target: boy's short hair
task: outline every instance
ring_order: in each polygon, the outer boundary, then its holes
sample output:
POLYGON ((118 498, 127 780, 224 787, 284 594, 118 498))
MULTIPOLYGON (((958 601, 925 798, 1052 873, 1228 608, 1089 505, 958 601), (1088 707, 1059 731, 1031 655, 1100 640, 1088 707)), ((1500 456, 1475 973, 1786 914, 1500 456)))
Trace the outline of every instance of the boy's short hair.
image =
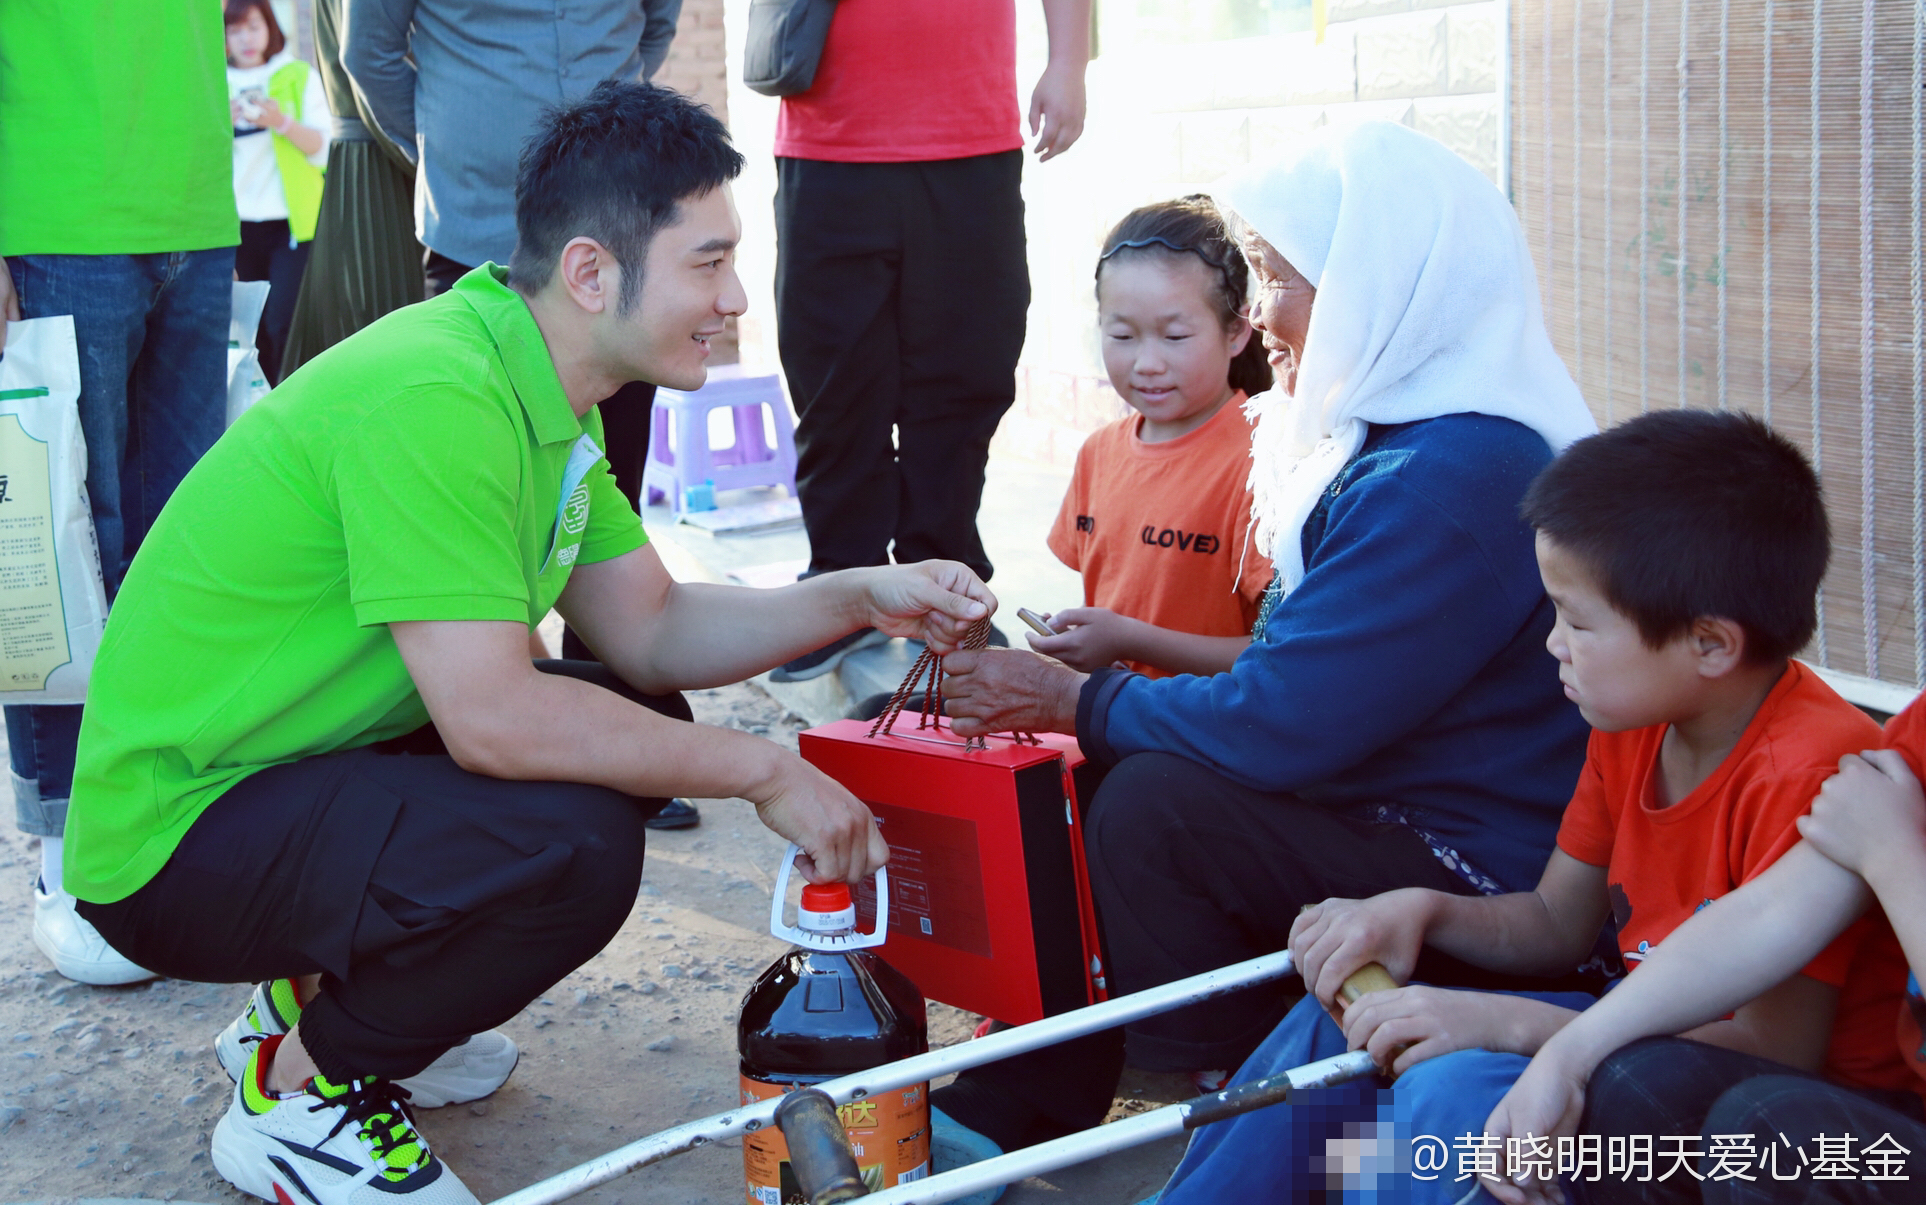
POLYGON ((1698 617, 1716 616, 1737 622, 1745 632, 1747 661, 1764 664, 1790 657, 1811 640, 1817 621, 1815 598, 1829 560, 1829 526, 1818 476, 1799 449, 1759 420, 1742 413, 1679 410, 1650 413, 1573 444, 1540 473, 1526 494, 1521 514, 1534 529, 1589 565, 1611 605, 1636 623, 1646 644, 1655 648, 1686 632, 1698 617))
POLYGON ((745 161, 712 111, 671 89, 644 84, 604 80, 579 102, 549 109, 521 149, 515 191, 516 244, 510 262, 510 284, 526 296, 545 288, 554 273, 562 250, 572 238, 588 236, 609 249, 623 270, 619 312, 630 310, 640 290, 648 248, 657 231, 677 221, 679 201, 717 188, 740 175, 745 161))

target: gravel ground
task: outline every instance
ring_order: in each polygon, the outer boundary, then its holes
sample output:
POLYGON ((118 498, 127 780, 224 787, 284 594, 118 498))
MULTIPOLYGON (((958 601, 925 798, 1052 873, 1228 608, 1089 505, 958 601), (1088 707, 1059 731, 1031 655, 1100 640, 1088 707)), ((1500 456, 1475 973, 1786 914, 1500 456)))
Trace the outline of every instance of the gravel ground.
MULTIPOLYGON (((524 1053, 510 1083, 488 1100, 421 1113, 420 1129, 481 1200, 488 1201, 659 1130, 732 1107, 735 1087, 734 1021, 741 996, 760 969, 785 949, 766 932, 769 891, 783 842, 760 826, 746 801, 702 801, 702 827, 652 835, 644 882, 631 918, 611 945, 504 1027, 524 1053)), ((36 841, 0 824, 0 1202, 129 1196, 235 1205, 252 1200, 229 1187, 210 1167, 207 1138, 228 1102, 230 1086, 213 1055, 211 1039, 243 1006, 248 987, 165 980, 126 988, 86 988, 55 975, 31 943, 32 880, 40 858, 36 841)), ((601 1205, 670 1201, 685 1205, 733 1205, 744 1200, 738 1143, 721 1143, 641 1170, 578 1198, 601 1205)), ((1130 1205, 1155 1191, 1182 1150, 1169 1140, 1018 1185, 1003 1199, 1009 1205, 1067 1202, 1130 1205)), ((746 729, 793 747, 799 724, 761 690, 741 685, 691 695, 698 720, 746 729)), ((1125 1080, 1113 1117, 1188 1096, 1180 1079, 1132 1073, 1125 1080)), ((977 1018, 932 1004, 932 1043, 966 1040, 977 1018)))

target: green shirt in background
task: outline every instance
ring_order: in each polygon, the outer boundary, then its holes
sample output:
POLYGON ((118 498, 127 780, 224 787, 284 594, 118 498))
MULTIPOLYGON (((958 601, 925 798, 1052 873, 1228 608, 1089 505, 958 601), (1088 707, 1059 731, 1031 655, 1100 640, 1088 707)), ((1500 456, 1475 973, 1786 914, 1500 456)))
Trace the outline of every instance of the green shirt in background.
POLYGON ((232 128, 227 99, 223 10, 220 0, 0 0, 0 257, 33 254, 139 254, 235 246, 240 236, 233 189, 232 128))
POLYGON ((374 743, 425 724, 426 711, 385 624, 413 620, 540 621, 563 590, 574 564, 613 559, 648 542, 600 453, 600 412, 576 419, 528 307, 487 264, 438 299, 396 311, 319 356, 244 415, 186 477, 143 542, 113 607, 84 712, 65 848, 66 888, 84 900, 112 903, 139 888, 162 867, 194 820, 223 791, 265 766, 374 743))

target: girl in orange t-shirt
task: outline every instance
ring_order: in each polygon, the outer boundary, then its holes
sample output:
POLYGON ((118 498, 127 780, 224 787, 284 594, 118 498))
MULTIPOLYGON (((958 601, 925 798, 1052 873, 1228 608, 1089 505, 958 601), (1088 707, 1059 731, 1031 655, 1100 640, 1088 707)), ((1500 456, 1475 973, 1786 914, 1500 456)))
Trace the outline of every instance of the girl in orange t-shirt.
POLYGON ((1248 269, 1214 204, 1201 195, 1141 207, 1128 215, 1107 235, 1096 273, 1103 356, 1111 384, 1135 413, 1097 431, 1082 446, 1072 481, 1048 540, 1052 552, 1083 576, 1085 605, 1048 617, 1056 636, 1029 637, 1032 648, 1086 672, 1118 662, 1150 675, 1224 673, 1246 645, 1272 571, 1268 558, 1247 546, 1251 429, 1242 402, 1272 385, 1263 349, 1242 314, 1248 295, 1248 269))

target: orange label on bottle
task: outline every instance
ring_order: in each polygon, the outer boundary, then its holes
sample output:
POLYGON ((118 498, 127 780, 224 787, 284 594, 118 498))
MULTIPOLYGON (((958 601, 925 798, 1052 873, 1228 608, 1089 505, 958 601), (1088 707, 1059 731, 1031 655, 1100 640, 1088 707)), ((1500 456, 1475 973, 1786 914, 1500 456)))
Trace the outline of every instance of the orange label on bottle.
MULTIPOLYGON (((870 1193, 929 1176, 930 1126, 927 1082, 844 1104, 837 1109, 863 1180, 870 1193)), ((772 1124, 743 1136, 747 1205, 808 1205, 789 1162, 787 1145, 780 1130, 772 1124)), ((774 1084, 741 1076, 741 1102, 746 1105, 783 1095, 797 1085, 774 1084)))

